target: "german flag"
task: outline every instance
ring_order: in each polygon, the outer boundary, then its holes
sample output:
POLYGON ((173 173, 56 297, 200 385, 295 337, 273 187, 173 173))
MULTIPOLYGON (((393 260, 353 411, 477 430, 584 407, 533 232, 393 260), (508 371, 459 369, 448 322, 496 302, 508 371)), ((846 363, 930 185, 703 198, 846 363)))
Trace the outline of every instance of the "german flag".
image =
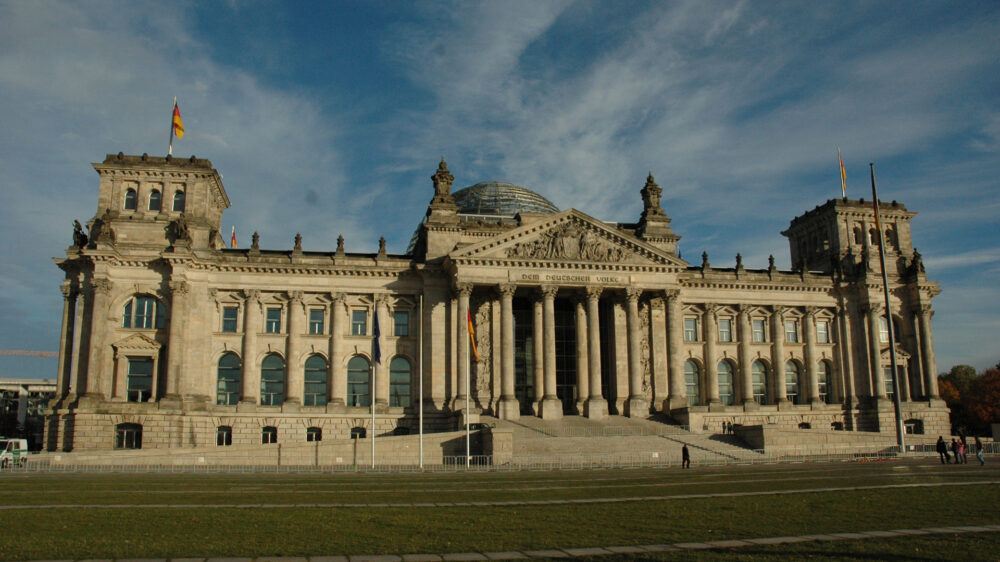
POLYGON ((467 311, 468 328, 470 340, 471 349, 476 361, 481 361, 480 357, 477 350, 475 340, 475 332, 473 323, 471 315, 471 311, 467 311))

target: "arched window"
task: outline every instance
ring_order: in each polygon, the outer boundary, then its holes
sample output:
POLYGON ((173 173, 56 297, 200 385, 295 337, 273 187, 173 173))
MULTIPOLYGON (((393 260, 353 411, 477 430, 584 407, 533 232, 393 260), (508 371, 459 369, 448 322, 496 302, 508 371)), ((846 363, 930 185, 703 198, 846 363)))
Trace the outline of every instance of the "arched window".
POLYGON ((307 430, 307 442, 317 442, 322 441, 322 428, 316 427, 308 427, 307 430))
POLYGON ((698 364, 692 360, 687 360, 684 365, 687 399, 689 405, 697 405, 700 401, 700 370, 698 364))
POLYGON ((830 362, 825 360, 819 362, 818 369, 818 392, 820 400, 824 403, 831 404, 833 397, 831 392, 832 374, 832 367, 830 362))
POLYGON ((164 326, 164 313, 162 303, 154 297, 147 295, 136 295, 128 300, 124 305, 122 327, 125 328, 148 329, 162 329, 164 326))
POLYGON ((128 360, 128 370, 126 384, 127 401, 132 402, 148 402, 151 397, 153 385, 153 374, 154 360, 150 357, 130 357, 128 360))
POLYGON ((130 188, 125 192, 124 204, 123 209, 129 211, 135 211, 137 208, 137 199, 138 199, 136 190, 130 188))
POLYGON ((114 449, 142 449, 142 428, 141 424, 127 423, 116 424, 115 443, 114 449))
POLYGON ((236 405, 240 397, 241 377, 241 365, 240 358, 234 353, 230 352, 225 354, 219 359, 217 369, 217 405, 236 405))
POLYGON ((260 405, 279 406, 284 402, 284 391, 285 379, 284 372, 285 364, 283 358, 276 354, 269 354, 263 360, 261 366, 261 376, 260 405))
POLYGON ((185 195, 183 191, 176 191, 173 198, 173 203, 172 210, 176 212, 183 212, 185 209, 185 195))
POLYGON ((303 406, 324 406, 327 402, 327 375, 328 369, 326 359, 320 355, 314 354, 309 357, 305 363, 303 406))
POLYGON ((277 428, 273 426, 267 426, 262 429, 262 444, 270 444, 277 443, 277 428))
POLYGON ((862 230, 859 226, 855 226, 853 230, 854 236, 854 243, 858 245, 863 244, 863 235, 862 230))
POLYGON ((800 400, 800 370, 797 363, 793 361, 788 361, 785 365, 785 380, 786 396, 789 401, 797 404, 800 400))
POLYGON ((754 400, 759 404, 768 404, 769 402, 767 387, 767 367, 762 361, 758 360, 752 364, 751 370, 754 400))
POLYGON ((734 401, 733 374, 733 370, 732 363, 726 360, 722 360, 718 365, 718 385, 720 402, 725 405, 732 405, 734 401))
POLYGON ((411 369, 410 362, 406 359, 402 357, 395 357, 390 364, 390 384, 389 407, 409 407, 411 399, 411 369))
POLYGON ((162 196, 159 190, 154 189, 150 192, 148 208, 151 211, 161 211, 161 202, 162 196))
POLYGON ((228 446, 232 445, 232 428, 229 426, 219 426, 217 429, 217 446, 228 446))
POLYGON ((348 372, 347 387, 347 406, 369 406, 370 402, 369 387, 369 382, 370 364, 366 358, 361 356, 354 356, 349 361, 347 367, 348 372))

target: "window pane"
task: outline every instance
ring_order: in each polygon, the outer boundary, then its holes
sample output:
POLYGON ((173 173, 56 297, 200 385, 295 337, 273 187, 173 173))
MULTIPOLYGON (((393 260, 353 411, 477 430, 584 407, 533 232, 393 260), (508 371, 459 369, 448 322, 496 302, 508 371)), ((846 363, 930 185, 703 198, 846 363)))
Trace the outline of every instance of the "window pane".
POLYGON ((799 370, 797 364, 791 361, 786 363, 785 371, 786 387, 786 396, 789 401, 793 403, 798 403, 799 391, 799 370))
POLYGON ((322 309, 310 309, 309 314, 309 334, 323 334, 325 329, 325 311, 322 309))
POLYGON ((786 342, 794 343, 798 343, 798 325, 797 321, 793 320, 785 321, 786 342))
POLYGON ((879 343, 889 343, 889 338, 888 325, 886 317, 879 317, 879 343))
POLYGON ((153 211, 157 211, 161 210, 161 194, 159 190, 154 190, 150 193, 149 204, 149 210, 153 211))
POLYGON ((281 308, 274 307, 276 308, 267 308, 266 313, 266 318, 265 331, 268 333, 280 333, 281 329, 281 308))
POLYGON ((234 306, 230 307, 228 306, 223 308, 222 331, 234 333, 237 332, 238 308, 234 306))
POLYGON ((684 340, 691 342, 698 340, 697 335, 697 319, 693 318, 684 318, 684 340))
POLYGON ((127 210, 133 210, 133 211, 137 209, 137 195, 136 191, 132 189, 128 189, 126 192, 124 202, 124 209, 127 210))
POLYGON ((322 441, 322 429, 318 427, 308 427, 307 430, 307 442, 315 442, 322 441))
POLYGON ((178 212, 184 211, 185 207, 185 197, 184 192, 180 191, 175 193, 173 201, 173 211, 178 212))
POLYGON ((227 353, 220 358, 218 363, 217 378, 217 405, 236 405, 240 397, 241 377, 240 359, 235 353, 227 353))
POLYGON ((818 392, 821 402, 829 404, 831 396, 829 395, 831 372, 832 370, 829 363, 825 361, 821 361, 819 364, 818 381, 818 392))
POLYGON ((262 429, 262 444, 270 444, 277 443, 277 428, 272 426, 267 426, 262 429))
POLYGON ((271 354, 263 359, 261 369, 261 378, 260 405, 281 405, 284 400, 284 360, 279 356, 275 354, 271 354))
POLYGON ((685 362, 685 378, 687 398, 689 405, 697 405, 700 401, 700 374, 698 366, 695 362, 689 360, 685 362))
POLYGON ((760 361, 755 361, 752 366, 752 379, 754 400, 760 404, 768 404, 766 373, 766 366, 760 361))
POLYGON ((153 358, 128 358, 128 372, 126 384, 127 388, 127 401, 132 402, 145 402, 149 401, 152 391, 153 358))
POLYGON ((152 329, 154 325, 156 302, 154 298, 147 296, 135 297, 133 324, 134 328, 152 329))
POLYGON ((405 337, 409 335, 409 313, 404 311, 402 312, 394 312, 394 336, 405 337))
POLYGON ((718 375, 719 397, 721 403, 727 405, 732 405, 734 400, 733 391, 733 371, 731 363, 727 361, 721 361, 718 366, 718 375))
POLYGON ((133 300, 131 299, 124 305, 122 328, 131 328, 132 323, 133 307, 133 300))
POLYGON ((352 318, 351 335, 366 335, 367 331, 367 310, 354 310, 352 313, 352 318))
POLYGON ((307 360, 305 364, 303 405, 308 406, 324 406, 327 402, 327 377, 328 365, 326 359, 319 355, 312 355, 307 360))
POLYGON ((232 443, 232 428, 228 426, 219 426, 217 429, 217 446, 230 446, 232 443))
POLYGON ((817 327, 817 339, 818 343, 824 343, 822 344, 830 343, 829 330, 829 325, 827 321, 818 321, 816 325, 817 327))
POLYGON ((732 319, 719 319, 719 342, 732 342, 732 319))
POLYGON ((390 389, 389 403, 390 407, 409 407, 411 398, 411 369, 410 362, 404 358, 398 357, 393 359, 390 365, 390 389))
POLYGON ((765 337, 766 331, 766 324, 764 319, 753 319, 752 321, 753 341, 756 343, 761 343, 766 341, 765 337))
POLYGON ((366 358, 359 356, 354 356, 348 363, 347 367, 348 371, 347 406, 369 406, 369 378, 370 364, 366 358))

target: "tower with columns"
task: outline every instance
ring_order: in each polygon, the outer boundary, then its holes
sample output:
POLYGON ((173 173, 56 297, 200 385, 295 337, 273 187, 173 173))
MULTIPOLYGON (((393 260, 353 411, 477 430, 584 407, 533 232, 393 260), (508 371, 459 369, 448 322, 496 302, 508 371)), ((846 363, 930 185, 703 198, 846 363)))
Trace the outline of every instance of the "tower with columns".
POLYGON ((261 249, 257 234, 250 248, 228 248, 221 235, 222 214, 230 204, 220 176, 207 159, 118 155, 94 165, 100 177, 97 211, 57 263, 64 273, 64 304, 57 393, 46 423, 46 448, 63 451, 127 448, 167 448, 348 438, 358 427, 378 435, 414 431, 421 409, 431 430, 454 429, 473 416, 606 419, 611 416, 673 420, 695 431, 713 430, 722 422, 874 432, 892 431, 890 396, 899 391, 909 430, 928 433, 947 430, 948 412, 938 395, 931 328, 931 299, 938 293, 912 244, 909 222, 915 214, 898 203, 883 204, 892 302, 883 304, 870 205, 854 200, 832 200, 794 219, 785 234, 791 245, 792 270, 746 268, 738 255, 734 267, 689 264, 675 252, 678 239, 661 204, 663 191, 650 174, 638 192, 644 209, 635 223, 609 223, 574 209, 560 209, 536 192, 509 183, 485 182, 452 192, 454 177, 443 158, 432 176, 432 199, 406 253, 348 251, 341 236, 333 250, 304 250, 301 235, 289 249, 261 249), (887 383, 888 352, 902 359, 899 389, 887 383), (377 362, 373 339, 376 319, 381 330, 377 362), (894 322, 897 342, 888 342, 886 322, 894 322), (378 414, 375 427, 368 427, 371 404, 378 414))

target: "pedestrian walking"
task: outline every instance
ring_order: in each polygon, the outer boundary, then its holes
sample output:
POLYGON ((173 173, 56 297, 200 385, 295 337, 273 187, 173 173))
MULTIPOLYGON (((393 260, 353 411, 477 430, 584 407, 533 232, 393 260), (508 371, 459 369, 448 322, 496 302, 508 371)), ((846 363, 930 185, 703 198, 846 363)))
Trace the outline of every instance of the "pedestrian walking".
POLYGON ((685 443, 682 447, 682 469, 690 469, 690 456, 688 448, 685 443))
POLYGON ((985 465, 985 461, 983 453, 983 445, 981 441, 977 435, 975 439, 976 456, 982 466, 985 465))
POLYGON ((959 454, 958 443, 955 438, 952 438, 951 443, 951 450, 954 456, 955 462, 953 463, 957 465, 961 463, 959 454))
POLYGON ((950 464, 951 460, 948 452, 947 445, 943 439, 943 436, 939 436, 939 438, 936 445, 936 449, 939 454, 941 464, 950 464))
POLYGON ((724 420, 722 423, 722 434, 724 435, 726 434, 727 424, 724 420))
POLYGON ((967 464, 966 445, 963 441, 958 441, 958 453, 961 458, 961 464, 967 464))
POLYGON ((733 426, 732 422, 727 422, 727 432, 729 435, 733 435, 733 426))

